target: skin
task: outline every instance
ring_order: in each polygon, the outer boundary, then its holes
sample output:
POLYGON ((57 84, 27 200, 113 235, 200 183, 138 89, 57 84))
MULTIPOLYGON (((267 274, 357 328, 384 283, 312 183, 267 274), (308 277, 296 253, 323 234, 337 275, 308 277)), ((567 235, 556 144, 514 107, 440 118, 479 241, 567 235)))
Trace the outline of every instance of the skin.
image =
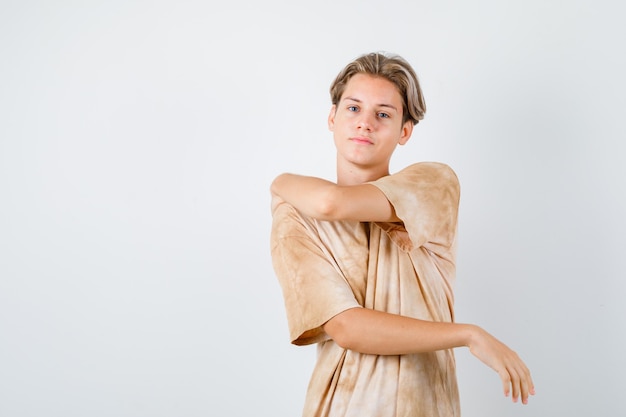
MULTIPOLYGON (((411 138, 413 122, 402 122, 402 98, 395 85, 386 79, 365 74, 356 74, 349 80, 338 104, 332 106, 328 119, 328 127, 332 131, 337 152, 337 183, 318 178, 283 173, 272 182, 272 209, 283 202, 291 204, 306 215, 322 220, 349 220, 385 222, 398 220, 393 207, 377 187, 364 183, 389 175, 389 162, 397 145, 404 145, 411 138)), ((516 402, 520 398, 525 405, 529 396, 535 393, 533 382, 528 368, 515 352, 480 327, 470 324, 431 322, 364 308, 353 308, 340 313, 324 324, 324 330, 341 347, 368 354, 389 355, 416 353, 461 347, 468 347, 471 353, 498 373, 502 381, 504 394, 516 402)))

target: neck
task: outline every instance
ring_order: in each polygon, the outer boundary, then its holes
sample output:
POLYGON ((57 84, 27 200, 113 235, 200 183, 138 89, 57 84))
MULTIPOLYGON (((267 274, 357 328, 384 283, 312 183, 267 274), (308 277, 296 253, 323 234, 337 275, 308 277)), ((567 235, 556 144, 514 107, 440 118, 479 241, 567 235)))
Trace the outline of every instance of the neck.
POLYGON ((389 166, 369 167, 362 167, 351 164, 347 166, 338 162, 337 165, 337 184, 346 186, 351 185, 357 185, 376 180, 382 177, 389 175, 389 166))

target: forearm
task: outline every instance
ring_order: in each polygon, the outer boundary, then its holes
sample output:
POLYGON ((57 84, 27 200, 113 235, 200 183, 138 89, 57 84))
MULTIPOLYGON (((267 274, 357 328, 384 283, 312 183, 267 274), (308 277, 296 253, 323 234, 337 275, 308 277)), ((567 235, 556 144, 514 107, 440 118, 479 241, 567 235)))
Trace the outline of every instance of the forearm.
POLYGON ((514 402, 521 398, 523 403, 527 404, 529 395, 534 395, 535 391, 530 372, 524 363, 515 352, 480 327, 474 325, 425 321, 364 308, 354 308, 345 311, 332 318, 324 325, 324 329, 335 341, 341 347, 366 354, 393 355, 428 352, 465 346, 469 348, 471 353, 498 373, 501 379, 505 396, 511 395, 514 402))
POLYGON ((343 312, 326 323, 324 329, 340 346, 363 353, 385 355, 392 355, 427 352, 464 346, 469 346, 473 333, 480 330, 476 326, 464 324, 448 323, 425 321, 364 308, 355 308, 343 312))
POLYGON ((341 186, 329 181, 320 178, 288 174, 281 174, 273 182, 270 189, 274 198, 278 198, 290 204, 303 214, 321 220, 342 220, 386 222, 399 220, 396 215, 393 207, 382 192, 376 187, 370 184, 362 184, 347 186, 341 186))
POLYGON ((329 181, 319 178, 286 173, 278 176, 273 182, 271 186, 271 192, 293 206, 298 210, 308 216, 320 219, 326 219, 332 209, 330 205, 334 199, 331 194, 336 191, 337 185, 329 181))

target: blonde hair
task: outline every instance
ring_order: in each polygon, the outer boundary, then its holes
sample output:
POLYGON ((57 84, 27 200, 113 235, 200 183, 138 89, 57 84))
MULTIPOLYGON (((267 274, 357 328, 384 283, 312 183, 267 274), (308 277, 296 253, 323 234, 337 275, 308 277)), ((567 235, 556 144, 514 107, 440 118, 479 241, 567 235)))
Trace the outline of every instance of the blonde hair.
POLYGON ((351 77, 360 73, 384 78, 393 83, 398 89, 403 101, 403 123, 410 120, 414 125, 423 119, 426 108, 424 99, 416 73, 409 63, 401 57, 397 55, 375 52, 362 55, 347 65, 337 76, 331 85, 330 92, 332 104, 337 105, 341 99, 346 86, 351 77))

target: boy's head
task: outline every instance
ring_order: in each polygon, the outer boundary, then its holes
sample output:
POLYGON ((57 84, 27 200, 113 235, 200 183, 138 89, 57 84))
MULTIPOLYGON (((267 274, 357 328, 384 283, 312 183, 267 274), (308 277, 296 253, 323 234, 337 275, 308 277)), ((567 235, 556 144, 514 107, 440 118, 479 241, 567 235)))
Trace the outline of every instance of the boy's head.
POLYGON ((338 75, 331 85, 330 92, 332 104, 337 105, 341 99, 346 86, 352 76, 361 73, 384 78, 393 83, 397 88, 403 100, 403 123, 407 121, 417 124, 424 116, 426 109, 425 103, 416 73, 407 61, 397 55, 388 55, 381 53, 370 53, 361 56, 346 66, 338 75))

